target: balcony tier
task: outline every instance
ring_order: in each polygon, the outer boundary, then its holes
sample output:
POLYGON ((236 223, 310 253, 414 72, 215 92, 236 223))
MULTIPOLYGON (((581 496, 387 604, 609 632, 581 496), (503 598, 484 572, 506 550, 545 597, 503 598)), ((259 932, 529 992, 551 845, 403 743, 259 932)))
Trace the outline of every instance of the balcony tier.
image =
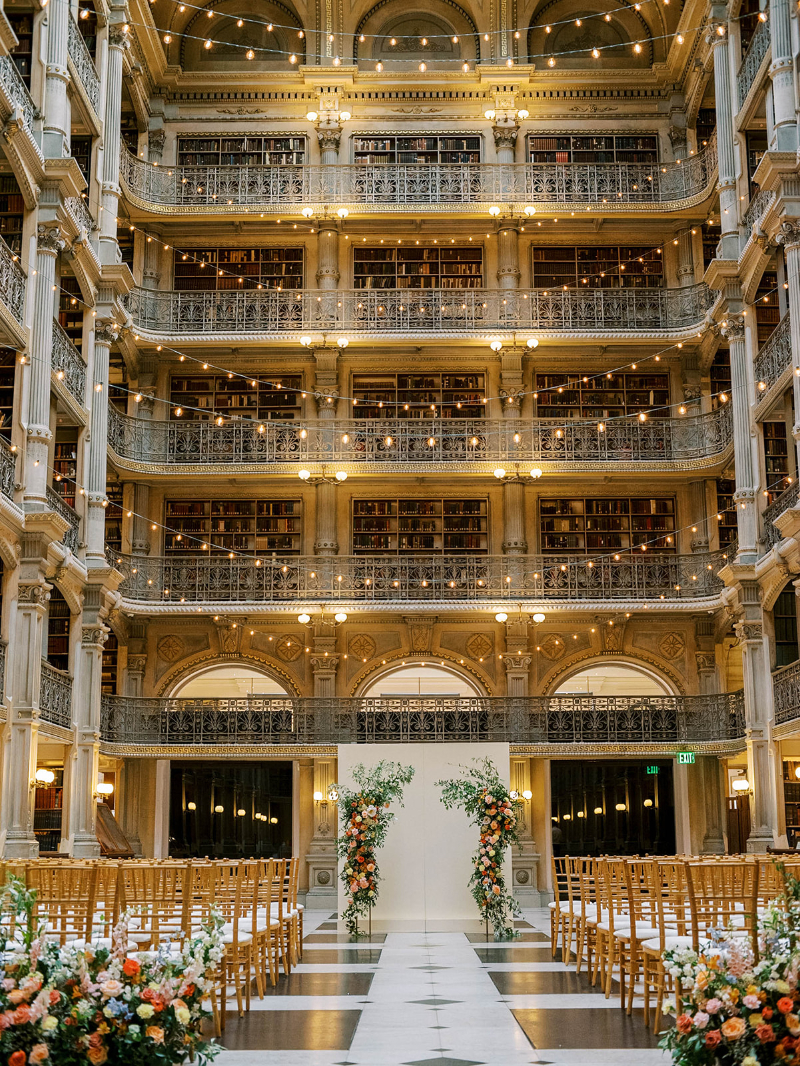
POLYGON ((557 291, 539 289, 517 290, 479 289, 341 289, 325 293, 318 290, 216 291, 195 292, 135 290, 124 300, 138 334, 145 334, 150 341, 199 341, 207 345, 211 334, 215 341, 298 341, 301 334, 309 334, 313 340, 340 336, 406 340, 409 336, 487 340, 496 335, 510 339, 513 334, 531 332, 544 339, 608 337, 635 340, 651 338, 680 340, 695 336, 718 296, 704 284, 678 288, 616 288, 557 291))
POLYGON ((118 465, 149 471, 198 468, 231 472, 231 467, 261 473, 266 463, 271 471, 295 474, 301 466, 333 464, 349 473, 465 471, 490 474, 500 463, 510 470, 535 463, 547 471, 582 470, 587 461, 598 469, 629 470, 697 469, 717 466, 729 456, 732 442, 731 407, 725 406, 705 415, 642 421, 632 418, 607 421, 599 432, 597 422, 551 419, 379 419, 319 421, 290 423, 258 422, 245 416, 219 426, 212 422, 155 421, 121 415, 112 406, 109 410, 109 444, 118 465))
POLYGON ((682 609, 710 608, 719 604, 723 583, 717 575, 727 559, 727 553, 700 553, 689 555, 660 555, 649 552, 589 557, 573 555, 416 555, 300 556, 267 558, 198 554, 138 557, 109 553, 109 560, 124 576, 120 588, 124 609, 142 613, 193 614, 199 609, 214 610, 235 604, 250 614, 295 612, 307 605, 365 606, 381 611, 397 609, 398 604, 436 604, 438 610, 461 610, 466 604, 493 611, 518 604, 557 604, 567 610, 585 610, 587 601, 598 607, 605 602, 621 609, 663 604, 682 609))
POLYGON ((329 208, 346 207, 354 217, 424 211, 440 214, 485 214, 491 205, 506 205, 521 214, 528 205, 540 212, 595 209, 606 214, 672 213, 697 207, 713 194, 717 168, 716 145, 714 139, 698 154, 680 162, 661 164, 544 164, 540 163, 267 165, 233 166, 165 166, 146 163, 125 150, 121 163, 121 175, 127 199, 146 212, 171 215, 239 215, 244 207, 254 212, 302 218, 301 209, 311 207, 317 216, 336 215, 329 208))

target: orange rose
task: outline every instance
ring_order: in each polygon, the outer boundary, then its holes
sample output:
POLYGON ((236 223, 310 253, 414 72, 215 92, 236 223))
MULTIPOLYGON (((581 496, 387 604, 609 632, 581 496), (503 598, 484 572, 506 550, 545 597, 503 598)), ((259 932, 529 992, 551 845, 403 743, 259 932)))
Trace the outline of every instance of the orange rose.
POLYGON ((777 1001, 776 1007, 782 1014, 787 1015, 792 1011, 794 1003, 792 998, 788 996, 784 996, 777 1001))
POLYGON ((693 1021, 691 1016, 687 1014, 683 1014, 676 1019, 676 1027, 681 1034, 688 1034, 691 1030, 693 1026, 693 1021))
POLYGON ((707 1032, 705 1039, 705 1046, 711 1049, 715 1048, 720 1043, 721 1039, 720 1030, 716 1029, 707 1032))
POLYGON ((26 1060, 25 1052, 21 1050, 16 1050, 8 1057, 8 1066, 25 1066, 26 1060))
POLYGON ((755 1034, 762 1044, 770 1043, 775 1041, 776 1037, 773 1027, 768 1024, 763 1024, 756 1027, 755 1034))
POLYGON ((149 1026, 146 1030, 146 1036, 158 1044, 163 1044, 164 1040, 164 1029, 158 1026, 149 1026))
POLYGON ((763 1008, 762 1013, 763 1018, 768 1021, 771 1019, 774 1013, 771 1007, 767 1006, 763 1008))
POLYGON ((141 971, 141 966, 137 959, 130 958, 126 958, 123 964, 123 973, 129 977, 137 975, 141 971))
POLYGON ((87 1056, 92 1065, 93 1066, 102 1066, 107 1061, 108 1055, 106 1048, 102 1047, 91 1047, 87 1049, 87 1056))
POLYGON ((722 1034, 727 1040, 732 1041, 738 1040, 745 1034, 746 1028, 746 1022, 740 1017, 736 1016, 729 1019, 722 1024, 721 1029, 722 1034))

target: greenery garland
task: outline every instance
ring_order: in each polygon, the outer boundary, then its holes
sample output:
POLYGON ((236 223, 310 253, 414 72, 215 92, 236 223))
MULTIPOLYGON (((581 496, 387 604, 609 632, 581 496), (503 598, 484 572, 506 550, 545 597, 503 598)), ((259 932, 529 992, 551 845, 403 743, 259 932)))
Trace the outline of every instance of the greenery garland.
POLYGON ((379 892, 379 869, 375 852, 384 844, 389 824, 396 815, 388 811, 391 802, 396 800, 402 807, 403 788, 413 779, 415 771, 412 766, 403 766, 396 762, 383 760, 370 770, 358 763, 352 770, 352 776, 359 788, 355 790, 331 786, 337 792, 343 833, 337 840, 338 855, 345 860, 339 876, 347 892, 347 905, 341 916, 352 936, 359 936, 358 920, 366 916, 377 900, 379 892))
POLYGON ((436 786, 442 788, 441 799, 446 808, 460 807, 480 829, 479 845, 473 856, 473 870, 470 880, 471 891, 482 917, 492 923, 495 940, 510 939, 514 936, 513 917, 521 914, 519 903, 507 892, 502 866, 506 848, 514 844, 519 845, 518 820, 522 805, 520 800, 511 794, 490 759, 474 760, 472 768, 460 766, 461 776, 456 779, 437 781, 436 786))

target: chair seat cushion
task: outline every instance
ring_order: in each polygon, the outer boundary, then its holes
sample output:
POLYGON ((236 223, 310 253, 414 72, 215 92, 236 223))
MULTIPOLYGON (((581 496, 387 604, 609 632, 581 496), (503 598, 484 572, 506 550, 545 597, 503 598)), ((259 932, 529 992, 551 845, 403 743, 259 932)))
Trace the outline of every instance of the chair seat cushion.
MULTIPOLYGON (((664 942, 665 949, 686 948, 692 947, 692 937, 673 934, 665 935, 664 942)), ((650 953, 660 953, 660 937, 641 941, 641 949, 650 953)))

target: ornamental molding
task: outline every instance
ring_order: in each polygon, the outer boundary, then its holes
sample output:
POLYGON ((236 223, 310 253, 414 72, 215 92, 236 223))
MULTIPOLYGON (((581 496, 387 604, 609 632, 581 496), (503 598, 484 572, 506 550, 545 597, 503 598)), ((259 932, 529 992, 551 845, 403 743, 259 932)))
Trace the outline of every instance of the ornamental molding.
POLYGON ((278 681, 284 685, 289 696, 299 698, 310 693, 301 693, 296 680, 274 660, 251 650, 240 651, 236 656, 221 656, 217 651, 205 650, 201 653, 187 659, 164 674, 154 692, 142 694, 147 696, 166 697, 186 679, 198 674, 203 666, 230 665, 256 666, 261 669, 266 676, 278 681))
POLYGON ((66 246, 66 241, 59 226, 52 223, 39 223, 37 227, 37 244, 39 252, 46 252, 55 256, 62 252, 66 246))
POLYGON ((738 622, 734 624, 734 629, 740 644, 753 643, 761 643, 763 638, 763 626, 761 622, 738 622))
POLYGON ((43 581, 27 583, 21 582, 18 586, 17 596, 18 604, 33 606, 45 607, 49 599, 53 585, 43 581))
POLYGON ((699 671, 715 669, 716 665, 715 655, 712 651, 695 652, 695 659, 696 669, 699 671))
POLYGON ((394 650, 386 654, 385 658, 379 663, 363 665, 350 683, 349 698, 358 697, 361 690, 371 677, 378 676, 387 672, 387 668, 397 664, 418 665, 425 663, 435 665, 443 661, 457 672, 463 672, 471 675, 482 690, 489 697, 497 695, 495 682, 474 663, 468 659, 463 659, 455 653, 439 647, 435 654, 426 656, 394 650))
MULTIPOLYGON (((608 658, 595 648, 590 648, 561 661, 558 665, 550 668, 543 676, 539 684, 540 694, 546 696, 552 696, 560 685, 576 672, 575 667, 581 664, 607 664, 608 658)), ((649 655, 641 653, 637 649, 636 654, 621 653, 615 658, 622 664, 627 664, 635 667, 646 664, 670 686, 676 695, 686 695, 685 682, 671 665, 665 661, 649 655)))
POLYGON ((674 631, 664 635, 659 644, 659 649, 664 658, 670 660, 676 660, 684 656, 686 649, 686 640, 684 634, 678 631, 674 631))
POLYGON ((783 245, 787 250, 794 249, 800 246, 800 220, 787 220, 781 221, 780 230, 775 236, 775 241, 779 244, 783 245))
POLYGON ((335 675, 339 662, 339 657, 330 655, 324 656, 317 655, 311 658, 311 664, 315 675, 330 673, 335 675))
POLYGON ((106 642, 110 631, 106 626, 95 624, 83 624, 81 632, 81 642, 82 646, 87 647, 94 646, 101 650, 106 642))
POLYGON ((364 633, 357 633, 350 636, 348 643, 348 653, 358 659, 369 661, 376 656, 376 643, 371 635, 364 633))
POLYGON ((133 655, 129 654, 127 658, 127 669, 129 674, 137 674, 144 675, 147 664, 148 655, 133 655))

